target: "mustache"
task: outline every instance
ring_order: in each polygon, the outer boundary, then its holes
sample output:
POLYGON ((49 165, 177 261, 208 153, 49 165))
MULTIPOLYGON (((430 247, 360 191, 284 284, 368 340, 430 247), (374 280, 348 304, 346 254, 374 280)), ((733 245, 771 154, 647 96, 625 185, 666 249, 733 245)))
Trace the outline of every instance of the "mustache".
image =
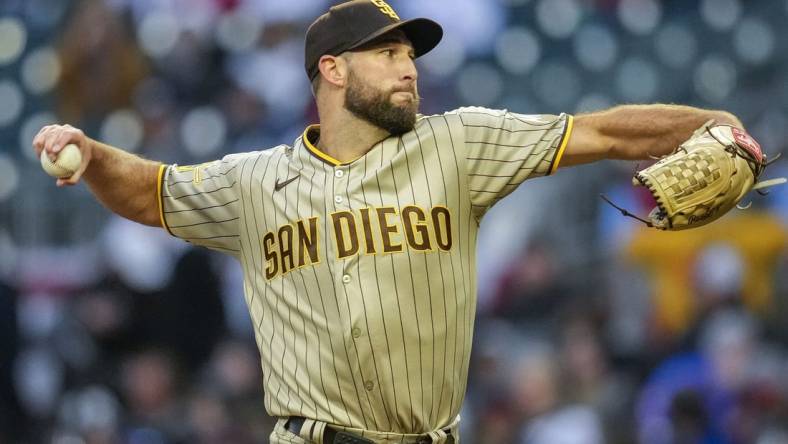
POLYGON ((410 87, 392 88, 389 93, 389 97, 395 93, 400 92, 410 93, 414 96, 414 100, 419 101, 421 98, 417 91, 415 87, 412 86, 410 87))

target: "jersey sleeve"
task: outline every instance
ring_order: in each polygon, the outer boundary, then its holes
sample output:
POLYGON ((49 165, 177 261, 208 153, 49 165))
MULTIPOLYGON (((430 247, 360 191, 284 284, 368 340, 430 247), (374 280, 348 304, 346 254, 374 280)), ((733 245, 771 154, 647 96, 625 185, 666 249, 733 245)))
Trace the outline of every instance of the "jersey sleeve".
POLYGON ((239 193, 237 184, 238 166, 241 155, 229 155, 220 160, 203 164, 187 166, 162 165, 159 175, 159 207, 162 225, 170 234, 191 243, 234 255, 240 253, 239 220, 239 193))
POLYGON ((471 200, 475 210, 483 213, 496 202, 510 193, 520 184, 527 179, 549 175, 557 169, 572 130, 573 117, 567 114, 555 115, 527 115, 514 113, 504 110, 497 110, 475 107, 469 107, 452 111, 458 115, 462 127, 464 140, 462 147, 466 161, 471 200))

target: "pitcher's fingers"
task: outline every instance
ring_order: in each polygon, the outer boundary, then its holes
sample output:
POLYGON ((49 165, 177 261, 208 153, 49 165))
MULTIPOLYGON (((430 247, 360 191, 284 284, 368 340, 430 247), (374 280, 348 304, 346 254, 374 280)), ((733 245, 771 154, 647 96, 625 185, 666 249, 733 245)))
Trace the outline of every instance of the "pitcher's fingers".
POLYGON ((36 135, 33 139, 31 144, 34 149, 39 156, 41 151, 43 150, 43 133, 45 129, 42 128, 36 135))
POLYGON ((44 149, 48 154, 52 158, 56 158, 56 156, 52 150, 56 140, 57 140, 64 130, 59 126, 47 132, 45 137, 44 144, 44 149))
POLYGON ((58 179, 57 182, 57 187, 73 186, 77 184, 77 181, 75 181, 70 178, 67 178, 63 179, 58 179))
POLYGON ((83 171, 77 171, 71 176, 67 178, 61 178, 57 179, 57 186, 61 187, 66 186, 71 186, 76 185, 79 181, 82 175, 83 171))
POLYGON ((81 145, 81 139, 83 135, 82 131, 68 124, 66 124, 61 126, 61 133, 56 140, 56 143, 53 145, 52 150, 55 153, 59 153, 59 151, 63 149, 64 146, 71 142, 81 145))
POLYGON ((45 145, 49 132, 53 130, 53 125, 47 125, 42 128, 34 138, 32 144, 36 151, 37 156, 40 156, 41 152, 45 149, 45 145))
POLYGON ((81 140, 79 140, 79 134, 71 129, 65 129, 55 137, 54 141, 51 148, 51 152, 57 155, 63 147, 70 143, 74 143, 78 145, 81 151, 81 140))

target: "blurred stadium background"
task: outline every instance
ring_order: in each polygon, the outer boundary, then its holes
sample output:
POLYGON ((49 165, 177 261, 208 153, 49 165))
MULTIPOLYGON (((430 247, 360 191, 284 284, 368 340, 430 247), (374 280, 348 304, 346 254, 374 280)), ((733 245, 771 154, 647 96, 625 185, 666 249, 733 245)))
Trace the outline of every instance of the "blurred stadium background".
MULTIPOLYGON (((258 354, 243 300, 239 267, 224 257, 188 247, 159 230, 137 226, 113 216, 96 204, 84 186, 59 190, 40 170, 29 143, 44 124, 67 121, 90 135, 152 159, 187 164, 293 141, 317 117, 302 66, 303 37, 307 24, 332 2, 319 0, 0 0, 0 443, 265 443, 273 423, 263 410, 258 354)), ((634 163, 608 162, 559 172, 555 177, 528 182, 488 214, 482 225, 478 255, 480 286, 477 326, 469 388, 463 412, 462 443, 592 444, 599 443, 788 443, 788 263, 785 259, 788 195, 784 187, 702 230, 670 234, 648 231, 603 205, 597 195, 602 192, 642 215, 651 208, 647 198, 628 184, 634 163)), ((781 0, 391 0, 402 17, 429 16, 445 25, 444 43, 418 63, 425 114, 467 105, 498 107, 524 113, 588 112, 620 103, 666 102, 727 109, 737 114, 770 155, 788 150, 788 1, 781 0)), ((786 163, 779 162, 769 176, 786 174, 786 163)))

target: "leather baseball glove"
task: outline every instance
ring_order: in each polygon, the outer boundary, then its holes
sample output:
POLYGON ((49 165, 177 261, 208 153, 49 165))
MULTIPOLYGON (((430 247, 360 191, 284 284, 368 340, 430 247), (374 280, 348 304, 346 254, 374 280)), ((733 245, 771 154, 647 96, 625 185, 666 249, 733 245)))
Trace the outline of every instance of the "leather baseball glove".
POLYGON ((647 168, 636 173, 632 180, 634 186, 647 186, 658 204, 650 213, 647 220, 638 217, 604 199, 627 216, 635 217, 649 226, 664 230, 680 230, 702 226, 718 219, 739 203, 745 194, 754 189, 764 194, 761 189, 786 182, 785 177, 758 183, 759 176, 772 161, 767 161, 758 143, 742 129, 709 121, 700 128, 673 152, 647 168))

